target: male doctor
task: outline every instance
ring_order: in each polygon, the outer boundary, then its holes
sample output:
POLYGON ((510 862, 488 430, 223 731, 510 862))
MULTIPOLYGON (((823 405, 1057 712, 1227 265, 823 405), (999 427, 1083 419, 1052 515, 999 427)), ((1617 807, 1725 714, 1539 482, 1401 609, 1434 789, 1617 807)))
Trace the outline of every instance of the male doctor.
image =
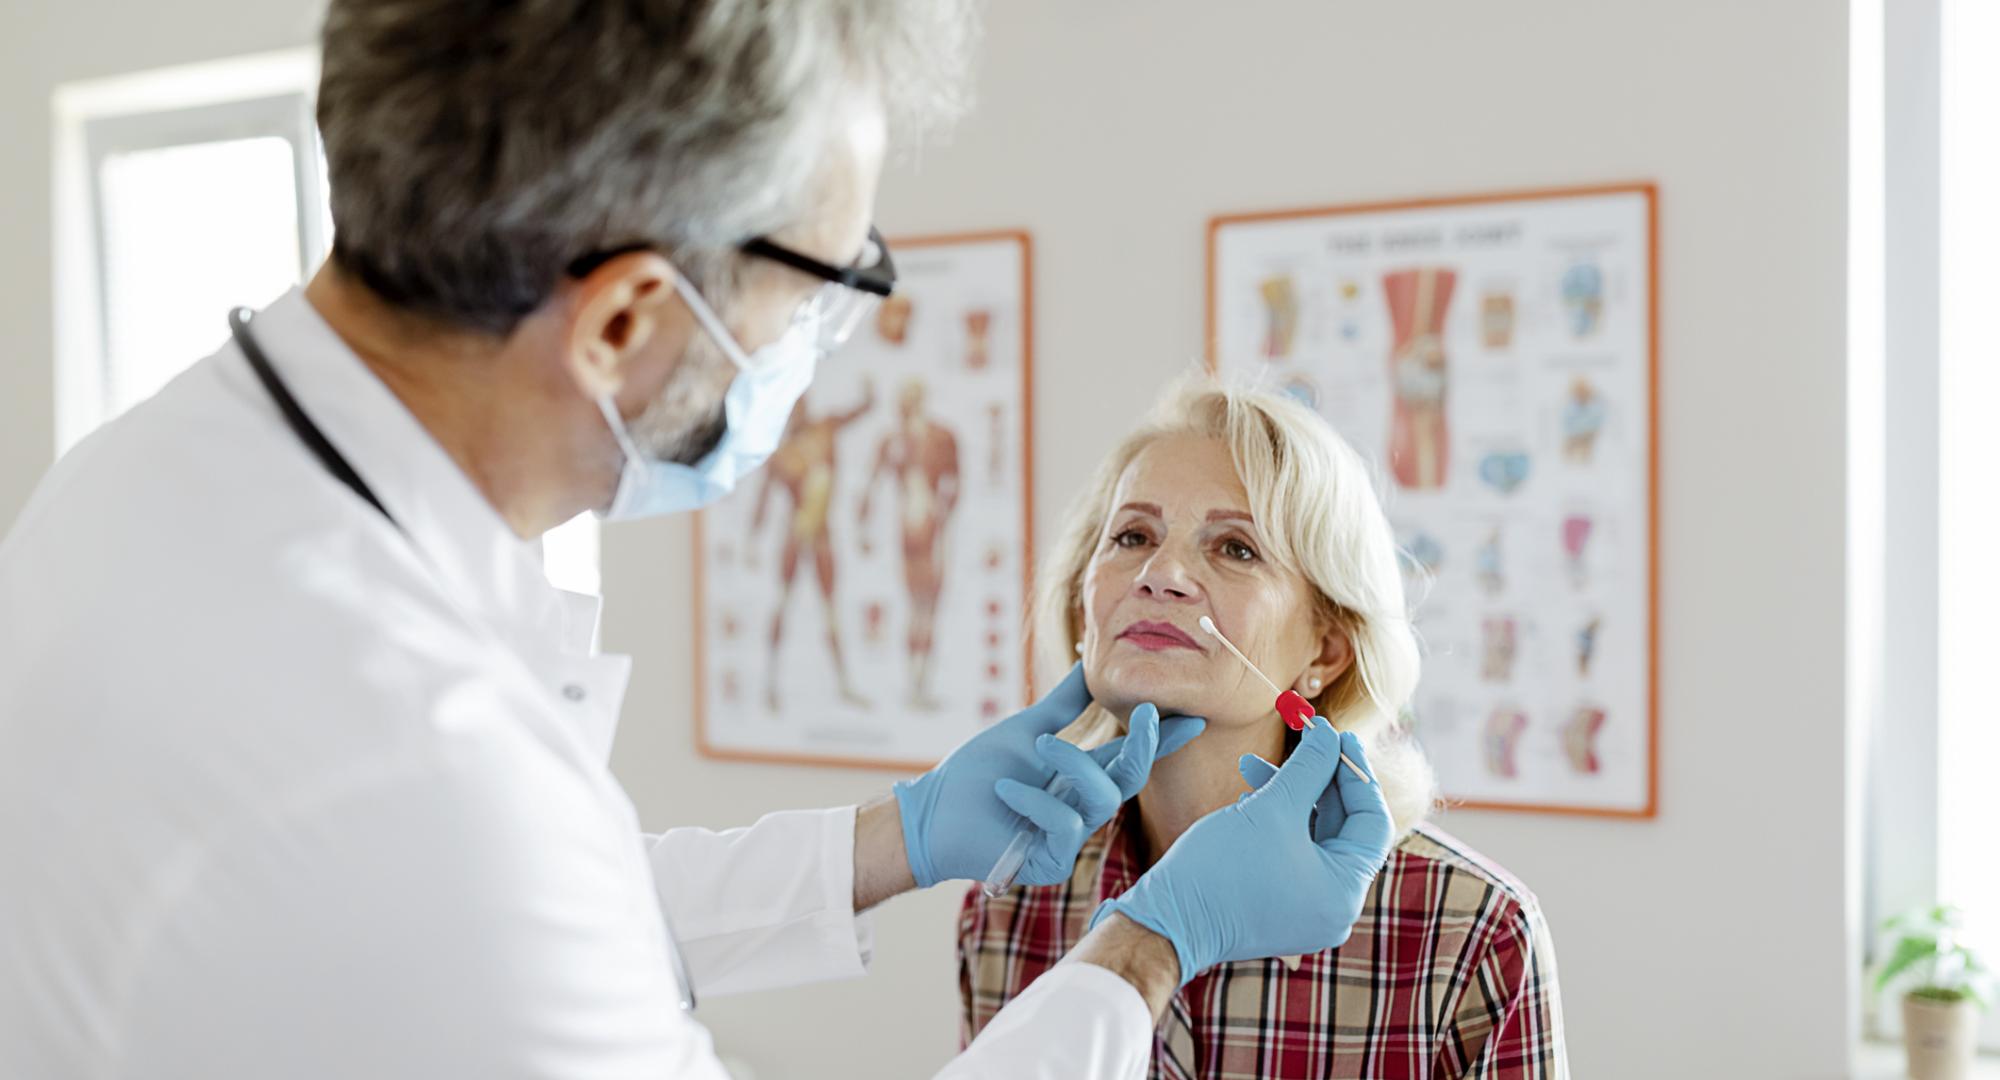
MULTIPOLYGON (((627 676, 626 659, 592 654, 596 604, 547 587, 534 538, 583 510, 620 518, 692 509, 729 490, 766 457, 817 363, 893 285, 893 264, 869 224, 888 135, 937 118, 965 61, 968 11, 940 0, 532 0, 331 0, 318 106, 330 171, 336 252, 308 286, 232 323, 232 342, 62 459, 12 527, 0 552, 0 1072, 13 1077, 499 1078, 721 1077, 693 1004, 702 997, 862 973, 869 957, 867 909, 906 889, 983 876, 1025 816, 1036 831, 1023 882, 1065 880, 1080 845, 1201 722, 1137 709, 1124 742, 1090 754, 1051 737, 1090 700, 1079 671, 1038 704, 973 738, 934 770, 859 808, 773 814, 747 829, 645 836, 605 764, 627 676), (1042 790, 1059 773, 1076 787, 1066 800, 1042 790)), ((1378 790, 1333 765, 1362 749, 1319 720, 1275 778, 1195 826, 1124 896, 1108 904, 1074 954, 1000 1014, 944 1077, 1141 1076, 1155 1019, 1185 980, 1220 960, 1311 952, 1344 940, 1390 837, 1378 790)), ((865 1070, 866 1042, 827 1048, 865 1070)))

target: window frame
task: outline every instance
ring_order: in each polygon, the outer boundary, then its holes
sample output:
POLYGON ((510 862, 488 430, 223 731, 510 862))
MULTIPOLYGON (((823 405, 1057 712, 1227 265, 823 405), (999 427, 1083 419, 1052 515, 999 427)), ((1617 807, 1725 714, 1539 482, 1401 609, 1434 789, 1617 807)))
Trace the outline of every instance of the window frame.
POLYGON ((89 227, 95 273, 92 281, 101 361, 99 367, 99 419, 108 418, 112 408, 113 371, 109 321, 110 280, 103 182, 106 160, 122 154, 259 138, 280 137, 290 146, 297 224, 298 278, 303 281, 323 254, 327 240, 317 208, 325 202, 317 161, 319 152, 308 92, 293 92, 146 112, 92 116, 83 120, 81 133, 88 177, 89 227))
POLYGON ((320 257, 327 239, 321 216, 305 210, 325 203, 312 101, 318 78, 317 51, 305 47, 63 84, 53 93, 53 210, 55 452, 59 456, 110 417, 110 364, 105 326, 105 263, 99 166, 109 154, 228 139, 271 136, 284 137, 293 148, 295 197, 300 210, 301 275, 320 257))

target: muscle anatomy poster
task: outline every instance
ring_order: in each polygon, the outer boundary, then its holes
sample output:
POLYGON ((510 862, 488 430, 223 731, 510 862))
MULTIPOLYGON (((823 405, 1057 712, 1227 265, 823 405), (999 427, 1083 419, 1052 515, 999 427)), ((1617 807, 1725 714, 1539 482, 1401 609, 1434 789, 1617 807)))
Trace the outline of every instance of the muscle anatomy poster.
POLYGON ((1412 719, 1448 798, 1473 805, 1649 817, 1655 804, 1656 419, 1655 192, 1647 184, 1216 218, 1210 232, 1211 355, 1220 370, 1270 385, 1313 405, 1371 462, 1401 549, 1425 662, 1412 719))
POLYGON ((1025 234, 1003 233, 887 242, 899 275, 897 290, 837 353, 824 360, 776 455, 734 494, 701 514, 698 536, 699 744, 710 755, 901 767, 928 766, 976 731, 1023 706, 1027 687, 1023 619, 1030 538, 1029 506, 1030 251, 1025 234))

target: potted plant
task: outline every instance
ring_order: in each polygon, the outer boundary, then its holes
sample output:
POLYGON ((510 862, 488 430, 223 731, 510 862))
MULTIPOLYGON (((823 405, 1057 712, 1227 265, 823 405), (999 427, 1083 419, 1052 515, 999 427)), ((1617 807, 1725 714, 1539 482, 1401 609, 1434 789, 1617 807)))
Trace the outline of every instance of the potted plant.
POLYGON ((1980 1014, 1992 1003, 1993 981, 1982 959, 1960 940, 1962 913, 1954 906, 1940 905, 1899 915, 1886 921, 1884 958, 1873 983, 1878 994, 1894 989, 1902 1003, 1909 1076, 1915 1080, 1963 1080, 1970 1072, 1980 1014))

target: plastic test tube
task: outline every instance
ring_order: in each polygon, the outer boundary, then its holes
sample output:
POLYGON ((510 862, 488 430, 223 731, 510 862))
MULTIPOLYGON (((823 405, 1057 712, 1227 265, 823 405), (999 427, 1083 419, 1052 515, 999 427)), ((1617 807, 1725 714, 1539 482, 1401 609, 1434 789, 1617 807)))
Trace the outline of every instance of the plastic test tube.
MULTIPOLYGON (((990 898, 1002 896, 1012 888, 1025 861, 1029 849, 1040 830, 1017 813, 1016 818, 1020 823, 1012 840, 1004 850, 987 876, 982 887, 985 895, 990 898)), ((1058 774, 1044 790, 1059 799, 1065 798, 1074 787, 1067 776, 1058 774)))

